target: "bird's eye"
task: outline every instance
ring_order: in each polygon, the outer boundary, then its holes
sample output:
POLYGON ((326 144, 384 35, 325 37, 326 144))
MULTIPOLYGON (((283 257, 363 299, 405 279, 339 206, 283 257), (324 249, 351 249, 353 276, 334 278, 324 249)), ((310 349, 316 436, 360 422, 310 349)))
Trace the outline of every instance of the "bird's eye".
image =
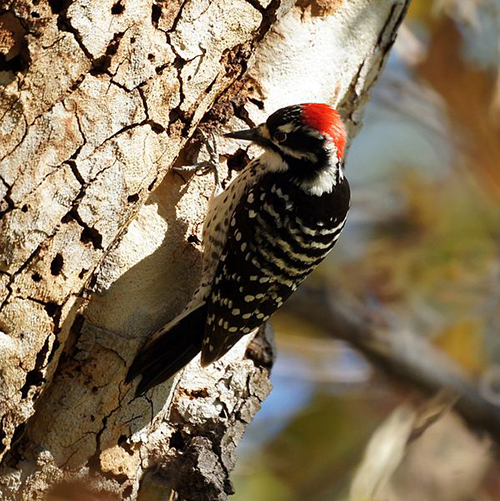
POLYGON ((287 135, 285 132, 281 131, 277 131, 274 135, 274 139, 280 143, 285 141, 287 137, 287 135))

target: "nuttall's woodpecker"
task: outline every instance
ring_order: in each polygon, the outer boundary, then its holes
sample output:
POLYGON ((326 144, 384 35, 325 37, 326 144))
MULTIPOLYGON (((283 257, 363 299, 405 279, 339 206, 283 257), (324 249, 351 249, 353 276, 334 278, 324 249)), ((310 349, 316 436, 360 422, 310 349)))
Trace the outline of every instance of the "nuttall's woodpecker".
POLYGON ((201 351, 201 365, 205 366, 221 358, 241 337, 257 328, 272 315, 331 250, 345 224, 350 201, 350 189, 343 172, 343 159, 346 140, 346 131, 337 111, 325 104, 310 103, 285 107, 270 115, 266 122, 253 129, 226 134, 230 138, 253 141, 265 149, 263 155, 250 162, 225 190, 213 197, 203 229, 203 270, 200 287, 185 311, 158 332, 152 340, 138 354, 128 372, 127 382, 142 374, 136 393, 141 394, 171 377, 201 351))

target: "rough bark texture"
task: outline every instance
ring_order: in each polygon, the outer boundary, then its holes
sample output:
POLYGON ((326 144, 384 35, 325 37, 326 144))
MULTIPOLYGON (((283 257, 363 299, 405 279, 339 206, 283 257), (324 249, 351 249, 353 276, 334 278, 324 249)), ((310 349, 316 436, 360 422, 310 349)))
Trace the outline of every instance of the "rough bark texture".
MULTIPOLYGON (((243 339, 223 360, 202 371, 195 359, 173 383, 162 385, 138 399, 122 380, 137 349, 156 328, 179 312, 197 285, 200 260, 199 231, 213 184, 212 176, 185 181, 176 173, 167 173, 174 162, 191 163, 200 150, 197 129, 234 128, 257 122, 280 106, 307 101, 325 101, 340 107, 352 134, 361 123, 361 106, 385 61, 410 0, 390 0, 376 4, 367 0, 323 1, 259 0, 101 0, 8 0, 0 11, 0 196, 0 450, 3 460, 0 472, 0 499, 41 499, 52 489, 60 497, 79 487, 125 499, 163 499, 170 488, 182 499, 226 499, 232 490, 229 477, 239 439, 270 390, 268 377, 272 359, 269 329, 263 329, 248 348, 249 338, 243 339)), ((233 144, 217 140, 231 168, 246 154, 233 144)))

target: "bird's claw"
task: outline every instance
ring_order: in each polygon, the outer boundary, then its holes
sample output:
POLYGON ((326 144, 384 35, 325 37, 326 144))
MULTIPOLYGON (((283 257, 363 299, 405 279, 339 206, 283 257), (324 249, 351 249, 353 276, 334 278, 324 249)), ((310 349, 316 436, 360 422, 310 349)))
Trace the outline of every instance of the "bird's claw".
POLYGON ((218 159, 217 146, 214 132, 211 131, 208 138, 204 131, 200 130, 200 133, 202 137, 202 143, 205 147, 210 159, 190 165, 173 167, 173 170, 177 172, 193 173, 198 176, 203 176, 213 172, 217 188, 219 186, 218 163, 218 159))

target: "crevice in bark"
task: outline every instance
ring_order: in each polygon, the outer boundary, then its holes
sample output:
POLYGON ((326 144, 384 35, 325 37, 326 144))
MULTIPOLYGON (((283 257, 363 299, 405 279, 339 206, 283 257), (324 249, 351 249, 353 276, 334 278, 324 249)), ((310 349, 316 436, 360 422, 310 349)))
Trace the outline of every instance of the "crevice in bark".
POLYGON ((258 1, 259 0, 245 0, 245 1, 262 14, 265 15, 266 11, 266 8, 263 7, 258 1))
POLYGON ((396 4, 392 5, 391 9, 382 29, 376 42, 375 47, 383 50, 382 54, 385 56, 392 47, 397 35, 398 30, 404 18, 409 7, 409 2, 404 4, 396 4), (383 42, 388 33, 390 42, 386 44, 383 42), (396 14, 399 8, 399 12, 396 14))
POLYGON ((84 244, 91 243, 93 247, 97 250, 102 249, 102 236, 97 229, 91 227, 84 222, 79 215, 76 207, 72 208, 61 220, 62 223, 67 223, 72 220, 76 221, 82 228, 81 236, 80 239, 84 244))
MULTIPOLYGON (((261 24, 257 30, 257 33, 253 41, 253 45, 255 45, 262 40, 262 39, 269 30, 272 25, 276 23, 277 17, 277 11, 281 4, 281 0, 272 0, 266 8, 262 12, 262 20, 261 24)), ((246 0, 251 4, 252 4, 252 0, 246 0)))
POLYGON ((11 440, 11 446, 14 446, 20 442, 25 432, 27 427, 27 423, 23 421, 23 423, 16 427, 11 440))
POLYGON ((0 158, 0 162, 2 162, 7 158, 13 154, 21 145, 24 141, 28 133, 28 122, 24 114, 22 114, 22 117, 24 121, 24 126, 25 124, 23 135, 17 144, 8 152, 2 157, 0 158))
POLYGON ((72 4, 72 0, 60 2, 56 0, 57 8, 60 9, 57 14, 58 14, 57 25, 60 30, 72 34, 75 40, 87 59, 94 63, 95 60, 93 56, 82 41, 82 37, 76 28, 72 26, 70 21, 67 16, 67 9, 72 4))
POLYGON ((11 197, 12 188, 0 175, 0 180, 4 185, 6 189, 6 192, 3 199, 7 206, 5 210, 0 211, 0 220, 2 219, 5 214, 9 212, 15 208, 15 205, 11 197))
MULTIPOLYGON (((78 181, 82 186, 86 186, 87 184, 82 176, 79 171, 76 163, 75 160, 69 160, 65 162, 70 168, 73 174, 78 181)), ((75 152, 74 156, 78 155, 79 151, 75 152)))
POLYGON ((188 123, 185 115, 181 108, 181 107, 185 99, 184 89, 183 91, 184 84, 181 73, 185 63, 184 59, 178 54, 170 39, 170 35, 166 32, 167 42, 176 56, 173 65, 176 70, 179 87, 179 104, 169 112, 169 135, 174 135, 176 134, 181 135, 188 129, 188 123))
POLYGON ((20 390, 22 398, 26 399, 30 390, 33 386, 38 387, 42 385, 46 381, 42 370, 45 364, 47 355, 49 351, 50 341, 50 336, 47 337, 43 346, 37 355, 35 363, 34 368, 27 373, 24 386, 20 390))
POLYGON ((338 108, 339 111, 342 117, 350 121, 352 124, 357 125, 357 123, 353 116, 354 112, 360 104, 360 96, 357 91, 356 88, 362 73, 364 67, 364 60, 360 65, 356 73, 350 83, 347 91, 343 99, 338 108))
POLYGON ((183 10, 185 6, 188 2, 190 0, 183 0, 183 1, 180 6, 176 16, 173 21, 171 27, 168 31, 168 33, 174 32, 177 27, 177 25, 181 18, 183 13, 183 10))
POLYGON ((11 275, 11 280, 6 286, 9 292, 7 296, 0 306, 0 313, 4 306, 9 303, 12 292, 12 284, 16 277, 25 270, 41 249, 41 244, 36 247, 36 248, 30 255, 16 272, 11 275))
POLYGON ((60 331, 59 322, 60 320, 62 307, 56 303, 52 301, 44 301, 38 298, 30 296, 25 299, 34 302, 44 307, 44 309, 47 314, 52 320, 54 325, 52 331, 55 335, 60 331))
MULTIPOLYGON (((109 43, 105 51, 105 54, 94 60, 92 69, 90 71, 90 75, 96 76, 102 74, 106 74, 111 77, 115 76, 108 71, 111 65, 113 56, 117 53, 118 47, 126 31, 114 33, 113 39, 109 43)), ((129 90, 125 88, 126 92, 129 92, 129 90)), ((113 83, 117 83, 113 81, 113 83)))
POLYGON ((65 10, 71 5, 73 0, 48 0, 48 2, 53 14, 59 14, 64 10, 65 10))

